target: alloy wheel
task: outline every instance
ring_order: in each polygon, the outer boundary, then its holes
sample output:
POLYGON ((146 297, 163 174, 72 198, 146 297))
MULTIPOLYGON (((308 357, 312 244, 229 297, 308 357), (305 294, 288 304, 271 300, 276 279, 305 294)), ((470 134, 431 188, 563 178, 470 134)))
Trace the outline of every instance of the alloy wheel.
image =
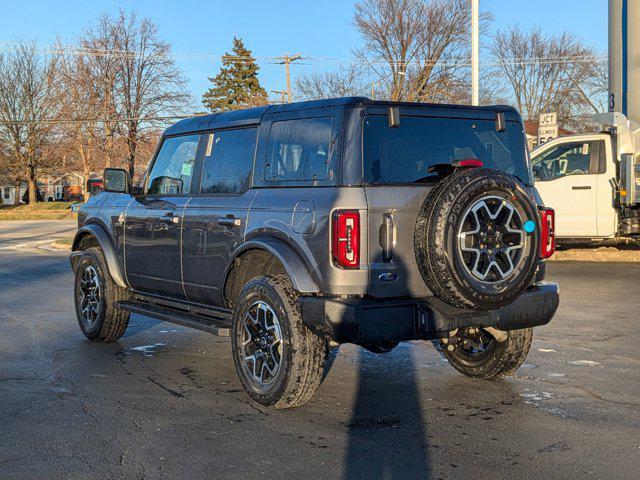
POLYGON ((240 347, 240 352, 242 356, 244 371, 248 373, 252 380, 263 386, 270 384, 276 377, 281 366, 283 351, 283 344, 281 327, 277 316, 271 307, 263 301, 257 301, 250 306, 243 317, 240 347))
POLYGON ((459 333, 458 336, 459 340, 457 350, 459 354, 466 362, 471 363, 479 362, 491 354, 497 342, 493 336, 480 328, 471 328, 459 333))
POLYGON ((465 213, 458 235, 458 247, 465 267, 470 274, 478 280, 489 283, 493 283, 505 280, 513 273, 522 256, 525 243, 525 235, 522 218, 514 206, 504 198, 496 196, 487 196, 474 203, 465 213))
POLYGON ((89 265, 83 270, 80 282, 80 308, 82 320, 88 328, 92 328, 97 320, 100 310, 101 293, 102 294, 99 275, 93 266, 89 265))

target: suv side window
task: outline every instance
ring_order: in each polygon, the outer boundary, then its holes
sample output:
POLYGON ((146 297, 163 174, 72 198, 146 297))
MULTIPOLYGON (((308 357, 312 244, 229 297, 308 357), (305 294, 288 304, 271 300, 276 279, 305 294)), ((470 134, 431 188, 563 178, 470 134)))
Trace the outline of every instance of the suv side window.
POLYGON ((573 142, 559 145, 551 149, 532 159, 534 177, 536 181, 549 181, 561 177, 571 175, 584 175, 592 173, 591 164, 592 153, 596 153, 596 157, 599 161, 599 142, 573 142))
POLYGON ((249 189, 253 167, 257 135, 257 128, 243 128, 238 129, 218 131, 208 134, 200 189, 200 193, 216 193, 220 194, 231 193, 243 193, 249 189))
POLYGON ((177 195, 184 194, 189 194, 200 135, 188 135, 164 139, 149 176, 147 194, 177 195))
POLYGON ((332 117, 317 117, 313 118, 277 121, 271 125, 268 153, 268 159, 265 172, 265 180, 270 181, 314 181, 326 179, 328 174, 332 124, 332 117))

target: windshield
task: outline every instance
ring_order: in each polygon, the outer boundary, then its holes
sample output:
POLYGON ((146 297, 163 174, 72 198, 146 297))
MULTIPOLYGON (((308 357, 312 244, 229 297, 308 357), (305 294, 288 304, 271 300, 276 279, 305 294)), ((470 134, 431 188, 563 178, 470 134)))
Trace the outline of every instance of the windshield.
POLYGON ((468 159, 480 159, 485 167, 497 169, 513 175, 529 186, 532 183, 526 158, 526 148, 521 124, 517 122, 506 122, 506 130, 502 132, 496 131, 494 120, 461 119, 434 117, 420 117, 402 116, 399 127, 389 127, 387 115, 369 115, 364 118, 364 139, 363 154, 364 178, 366 183, 377 184, 427 182, 437 180, 436 174, 428 172, 429 167, 436 164, 450 164, 456 161, 468 159))

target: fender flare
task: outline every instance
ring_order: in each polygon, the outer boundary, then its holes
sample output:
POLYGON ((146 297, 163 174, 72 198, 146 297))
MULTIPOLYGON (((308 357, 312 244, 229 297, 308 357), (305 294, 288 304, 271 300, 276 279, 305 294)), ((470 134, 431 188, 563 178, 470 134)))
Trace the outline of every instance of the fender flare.
POLYGON ((227 282, 234 260, 248 250, 257 249, 266 251, 273 255, 280 261, 291 281, 293 287, 297 292, 306 294, 319 293, 319 289, 317 283, 314 279, 305 263, 297 252, 283 241, 272 237, 258 237, 243 243, 241 247, 236 250, 233 255, 233 259, 230 264, 225 273, 225 284, 227 282))
POLYGON ((78 258, 80 254, 77 250, 80 240, 87 236, 91 236, 96 239, 105 257, 108 271, 115 284, 124 288, 128 288, 118 262, 114 247, 110 237, 104 227, 96 224, 91 224, 82 227, 78 230, 74 238, 71 250, 71 259, 72 267, 75 263, 75 258, 78 258))

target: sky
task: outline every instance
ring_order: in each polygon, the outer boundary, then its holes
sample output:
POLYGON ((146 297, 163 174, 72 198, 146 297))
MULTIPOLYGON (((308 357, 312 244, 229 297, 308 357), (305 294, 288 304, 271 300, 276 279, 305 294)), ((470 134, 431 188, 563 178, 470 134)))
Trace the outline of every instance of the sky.
MULTIPOLYGON (((352 25, 354 1, 348 0, 258 0, 228 1, 210 0, 114 0, 56 0, 0 0, 0 45, 20 39, 33 40, 44 46, 50 45, 59 37, 68 44, 103 12, 116 13, 119 9, 132 10, 158 24, 160 36, 171 44, 176 62, 188 79, 192 94, 198 100, 210 84, 206 77, 214 77, 220 67, 220 56, 230 50, 234 35, 243 38, 245 44, 259 59, 261 82, 267 91, 283 90, 285 86, 284 67, 267 58, 296 53, 312 58, 292 67, 292 76, 302 73, 335 69, 341 63, 349 63, 353 49, 359 46, 361 40, 352 25)), ((589 45, 606 53, 607 39, 607 0, 480 0, 480 12, 490 11, 494 17, 492 30, 503 30, 516 24, 526 29, 539 25, 547 33, 557 33, 566 29, 578 35, 589 45)))

